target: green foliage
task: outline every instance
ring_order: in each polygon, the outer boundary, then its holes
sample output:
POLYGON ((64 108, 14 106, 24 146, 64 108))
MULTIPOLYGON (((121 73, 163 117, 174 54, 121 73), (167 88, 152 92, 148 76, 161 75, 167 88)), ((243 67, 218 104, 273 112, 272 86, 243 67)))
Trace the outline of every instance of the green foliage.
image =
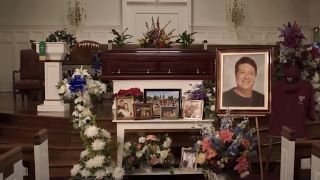
POLYGON ((197 32, 189 33, 186 32, 188 31, 185 31, 181 34, 179 34, 179 39, 176 40, 176 43, 179 43, 181 48, 186 48, 194 42, 194 38, 193 40, 192 35, 193 35, 197 32))
POLYGON ((118 32, 114 29, 112 29, 112 33, 115 35, 115 39, 114 37, 113 41, 116 45, 117 47, 121 48, 125 47, 123 46, 129 42, 124 42, 128 39, 132 38, 134 36, 127 34, 124 33, 129 29, 127 28, 121 33, 118 32))

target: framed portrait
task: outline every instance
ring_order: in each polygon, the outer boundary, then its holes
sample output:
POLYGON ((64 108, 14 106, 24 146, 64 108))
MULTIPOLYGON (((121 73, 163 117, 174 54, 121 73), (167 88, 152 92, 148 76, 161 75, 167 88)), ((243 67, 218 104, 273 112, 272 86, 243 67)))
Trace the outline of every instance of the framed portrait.
POLYGON ((192 149, 191 147, 187 148, 182 147, 181 151, 181 155, 180 168, 183 170, 193 171, 197 171, 196 157, 196 153, 192 151, 192 149))
POLYGON ((179 111, 181 108, 181 89, 144 89, 144 97, 145 103, 152 103, 153 105, 153 110, 154 116, 155 116, 159 117, 161 112, 161 107, 165 106, 169 106, 178 107, 179 111))
POLYGON ((204 104, 203 100, 186 100, 184 101, 183 102, 183 118, 186 119, 202 119, 203 117, 203 108, 204 104))
POLYGON ((260 48, 256 49, 217 49, 216 52, 216 101, 216 109, 217 113, 224 113, 228 109, 232 110, 233 113, 240 114, 265 114, 270 113, 270 103, 271 69, 271 65, 273 54, 272 48, 260 48))
POLYGON ((160 118, 163 120, 176 120, 178 119, 179 111, 178 107, 174 107, 170 106, 172 107, 166 106, 162 106, 161 109, 160 118))
POLYGON ((134 119, 138 120, 147 119, 153 119, 154 115, 153 114, 153 107, 152 103, 147 103, 143 104, 139 103, 135 103, 134 105, 133 103, 134 111, 134 119))
POLYGON ((134 118, 133 105, 134 101, 134 97, 130 96, 126 96, 122 97, 117 97, 115 98, 116 106, 116 118, 117 120, 132 119, 134 118))

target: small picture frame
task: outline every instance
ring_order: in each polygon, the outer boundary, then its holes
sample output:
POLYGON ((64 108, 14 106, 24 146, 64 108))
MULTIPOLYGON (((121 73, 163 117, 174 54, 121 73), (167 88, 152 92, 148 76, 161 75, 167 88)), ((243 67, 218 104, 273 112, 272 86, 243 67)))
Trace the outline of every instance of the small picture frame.
POLYGON ((179 111, 178 107, 170 106, 164 106, 162 107, 161 108, 160 119, 163 120, 176 120, 178 119, 179 111))
POLYGON ((152 103, 145 103, 143 104, 139 103, 135 103, 134 105, 133 103, 134 113, 134 119, 139 120, 153 119, 154 118, 153 111, 153 107, 152 103))
POLYGON ((162 106, 173 106, 178 107, 179 111, 181 108, 181 89, 144 89, 144 97, 145 103, 151 103, 153 104, 153 108, 154 116, 160 117, 161 109, 162 106))
POLYGON ((204 104, 203 100, 185 100, 183 103, 183 118, 186 119, 197 119, 201 120, 203 117, 203 108, 204 104))
POLYGON ((182 146, 181 153, 181 158, 180 165, 180 169, 188 171, 197 171, 196 157, 196 153, 192 151, 192 147, 187 148, 183 147, 182 146))
POLYGON ((133 109, 134 97, 130 96, 124 96, 120 97, 116 97, 115 99, 116 105, 116 119, 118 120, 122 120, 133 119, 134 117, 133 109))

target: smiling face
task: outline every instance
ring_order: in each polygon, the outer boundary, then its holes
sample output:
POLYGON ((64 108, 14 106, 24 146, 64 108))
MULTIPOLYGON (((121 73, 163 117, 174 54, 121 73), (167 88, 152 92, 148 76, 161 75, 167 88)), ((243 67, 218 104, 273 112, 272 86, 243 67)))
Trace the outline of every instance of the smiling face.
POLYGON ((247 63, 243 63, 245 64, 241 64, 238 66, 238 70, 236 73, 236 78, 237 86, 241 92, 242 89, 243 90, 252 90, 255 83, 256 77, 256 73, 255 68, 251 65, 247 63))

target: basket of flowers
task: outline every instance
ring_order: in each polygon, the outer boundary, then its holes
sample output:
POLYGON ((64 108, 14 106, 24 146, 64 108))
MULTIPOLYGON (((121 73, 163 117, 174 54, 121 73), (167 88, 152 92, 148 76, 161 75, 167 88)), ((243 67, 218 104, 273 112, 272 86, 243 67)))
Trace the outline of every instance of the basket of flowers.
POLYGON ((149 135, 140 137, 137 142, 133 142, 129 141, 124 144, 123 166, 126 171, 130 171, 135 169, 139 167, 141 171, 148 172, 152 171, 152 167, 161 165, 165 168, 169 168, 169 172, 173 173, 173 166, 175 159, 171 151, 171 145, 172 141, 168 134, 161 138, 159 138, 156 136, 151 134, 149 135))
POLYGON ((200 140, 194 145, 194 149, 197 153, 196 162, 201 165, 205 174, 207 175, 208 179, 214 179, 218 176, 228 177, 232 179, 236 177, 245 178, 249 173, 249 168, 251 160, 256 156, 256 146, 257 142, 256 138, 254 134, 256 130, 247 128, 248 122, 249 122, 248 118, 244 118, 244 120, 238 123, 235 123, 235 119, 231 116, 228 110, 227 113, 221 120, 220 128, 216 130, 214 127, 207 129, 202 129, 202 136, 200 140))
POLYGON ((139 89, 141 88, 133 87, 135 88, 125 89, 120 89, 117 93, 113 94, 113 98, 127 96, 133 96, 135 100, 135 101, 142 102, 143 102, 143 92, 139 89))

